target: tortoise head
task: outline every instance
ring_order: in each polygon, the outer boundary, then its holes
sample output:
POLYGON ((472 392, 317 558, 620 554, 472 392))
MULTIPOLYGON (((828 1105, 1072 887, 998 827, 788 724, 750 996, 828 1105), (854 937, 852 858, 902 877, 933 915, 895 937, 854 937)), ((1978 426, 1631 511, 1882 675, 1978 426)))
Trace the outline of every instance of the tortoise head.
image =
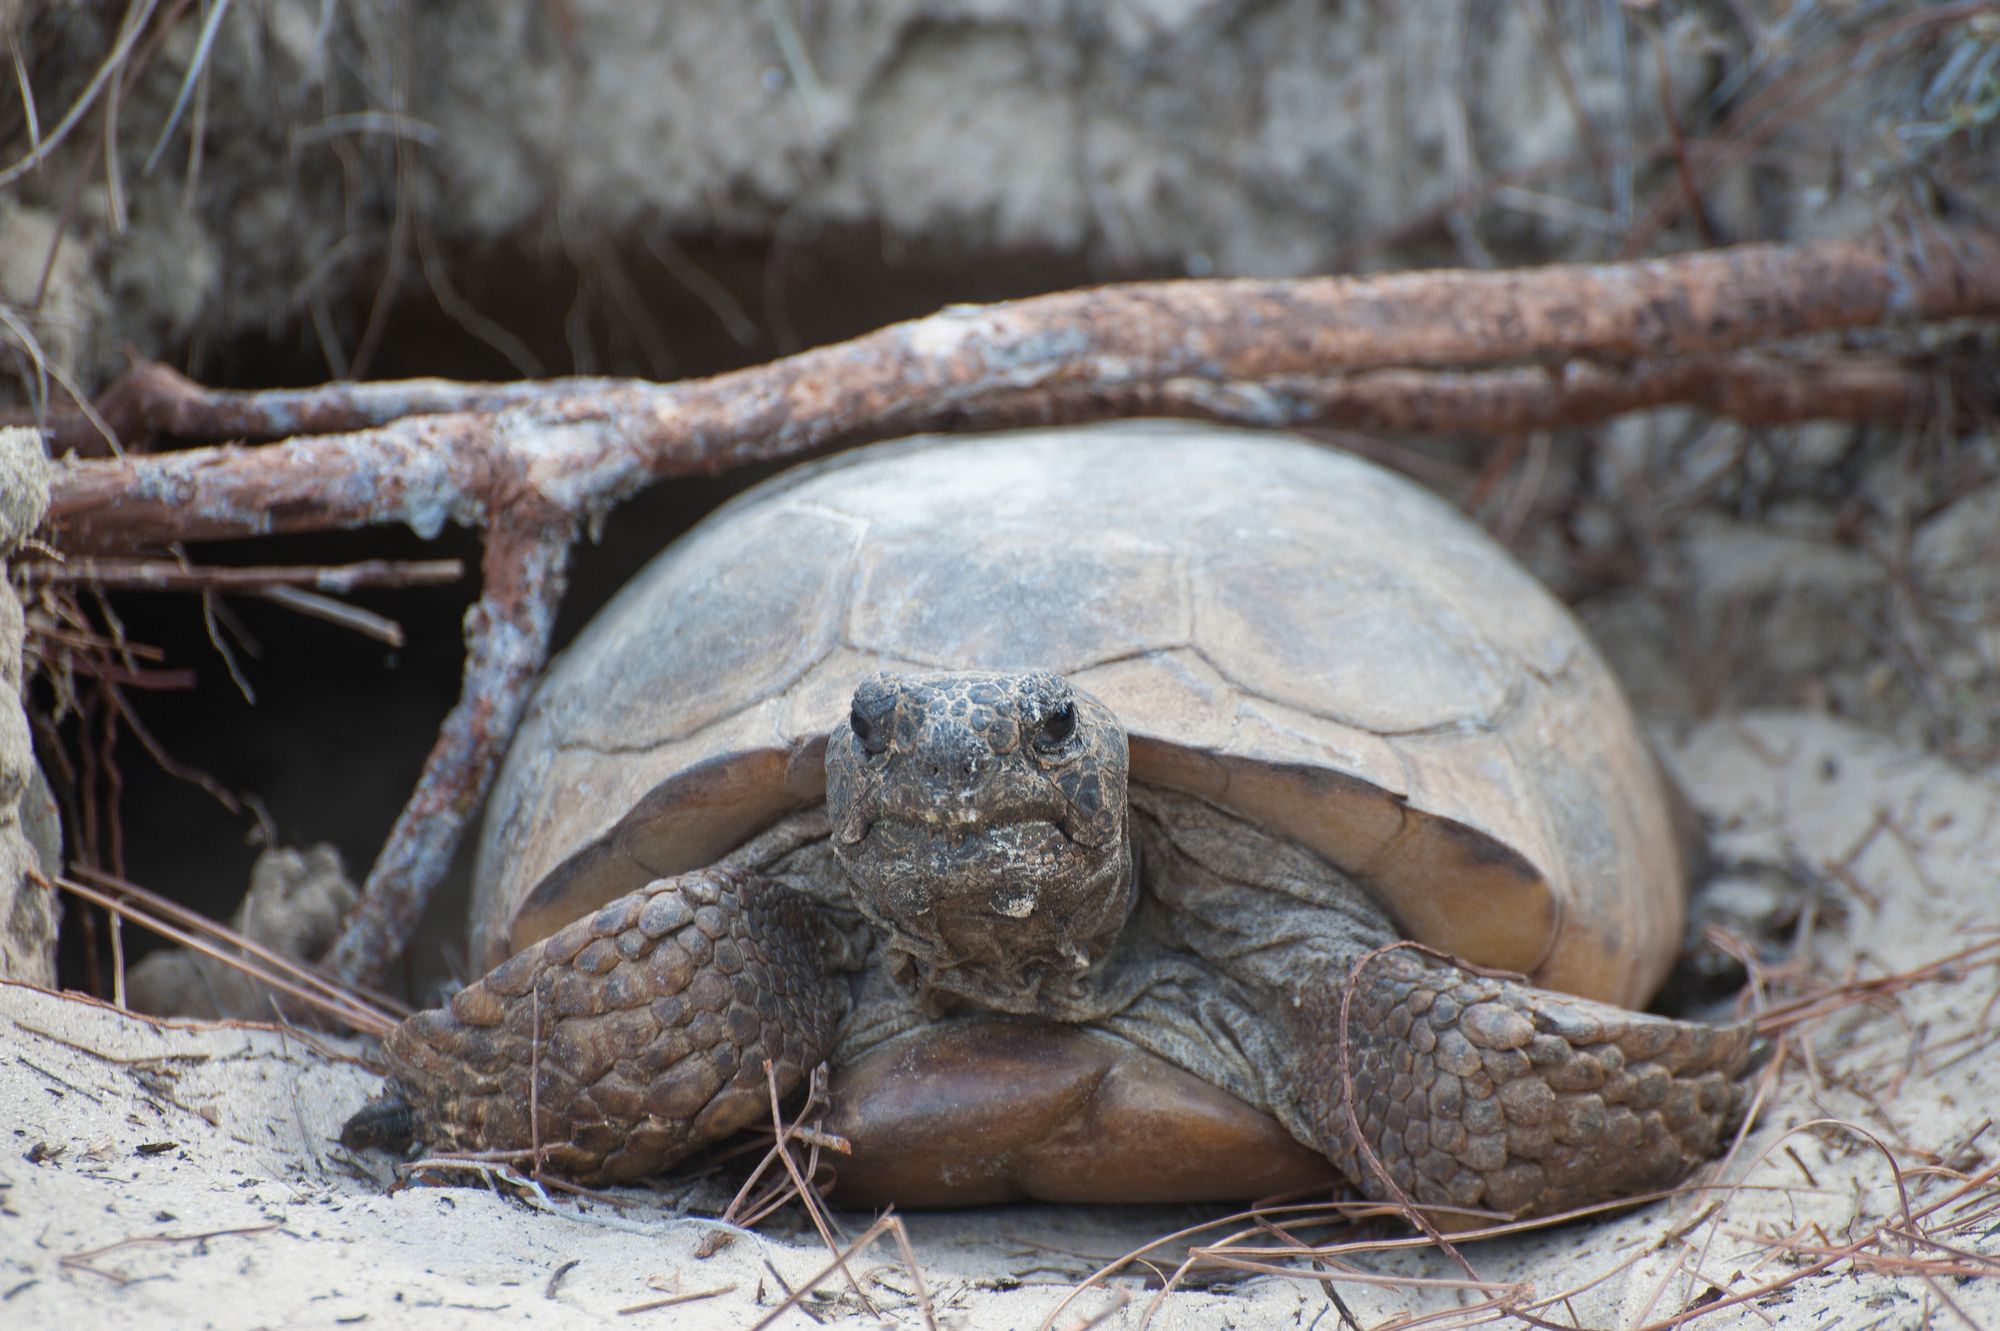
POLYGON ((1125 731, 1107 706, 1048 671, 1019 674, 873 675, 858 686, 847 723, 836 727, 827 744, 827 792, 835 852, 853 883, 860 908, 891 933, 891 949, 924 986, 969 997, 988 1007, 1029 1014, 1057 1009, 1076 980, 1109 950, 1132 907, 1135 889, 1126 797, 1128 756, 1125 731))

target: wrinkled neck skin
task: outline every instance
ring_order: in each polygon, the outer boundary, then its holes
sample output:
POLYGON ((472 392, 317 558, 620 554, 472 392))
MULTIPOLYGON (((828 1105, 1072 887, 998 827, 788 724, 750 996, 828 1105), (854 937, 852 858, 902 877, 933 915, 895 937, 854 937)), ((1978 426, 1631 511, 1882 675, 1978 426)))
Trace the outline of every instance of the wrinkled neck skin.
POLYGON ((890 966, 898 981, 927 996, 953 996, 989 1010, 1056 1017, 1074 1010, 1132 914, 1138 886, 1127 792, 1127 743, 1123 728, 1106 705, 1050 673, 998 674, 968 672, 936 676, 877 675, 859 685, 848 722, 831 733, 827 749, 828 807, 833 849, 863 914, 885 931, 890 966))

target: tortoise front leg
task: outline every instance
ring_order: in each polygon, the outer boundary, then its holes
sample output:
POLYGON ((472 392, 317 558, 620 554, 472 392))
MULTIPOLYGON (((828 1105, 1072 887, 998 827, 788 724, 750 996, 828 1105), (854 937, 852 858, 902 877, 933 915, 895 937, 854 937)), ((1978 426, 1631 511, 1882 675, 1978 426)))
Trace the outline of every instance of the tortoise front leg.
MULTIPOLYGON (((1351 1080, 1360 1132, 1404 1193, 1420 1204, 1482 1208, 1514 1216, 1550 1214, 1670 1187, 1716 1151, 1741 1102, 1735 1078, 1748 1062, 1753 1036, 1749 1026, 1712 1027, 1651 1016, 1432 963, 1410 949, 1370 953, 1355 976, 1342 975, 1301 1003, 1302 1031, 1315 1033, 1307 1057, 1305 1114, 1322 1148, 1366 1193, 1388 1197, 1378 1172, 1357 1151, 1344 1106, 1342 1061, 1351 1080), (1344 1061, 1340 1046, 1342 993, 1351 982, 1344 1061)), ((1465 1229, 1478 1222, 1431 1212, 1440 1229, 1465 1229)))
POLYGON ((342 1142, 355 1149, 414 1138, 434 1147, 475 1151, 542 1150, 546 1167, 584 1183, 621 1182, 663 1170, 700 1145, 731 1134, 769 1112, 768 1058, 785 1095, 826 1055, 849 999, 831 972, 844 967, 843 942, 807 898, 754 872, 715 868, 661 880, 611 903, 512 957, 438 1009, 418 1013, 392 1031, 383 1042, 391 1073, 384 1094, 349 1120, 342 1142))

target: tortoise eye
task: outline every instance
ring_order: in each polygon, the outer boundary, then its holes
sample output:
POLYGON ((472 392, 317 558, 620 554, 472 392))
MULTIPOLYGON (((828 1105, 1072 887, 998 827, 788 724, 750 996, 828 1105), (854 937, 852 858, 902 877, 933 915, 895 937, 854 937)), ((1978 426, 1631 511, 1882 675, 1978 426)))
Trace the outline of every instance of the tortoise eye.
POLYGON ((1035 738, 1036 746, 1044 750, 1053 750, 1062 746, 1074 733, 1077 719, 1074 702, 1065 702, 1060 708, 1048 714, 1041 722, 1035 738))
POLYGON ((851 708, 849 721, 852 731, 864 750, 871 754, 880 754, 887 748, 887 736, 881 723, 882 718, 870 717, 858 704, 851 708))
POLYGON ((880 755, 888 747, 900 691, 896 678, 884 673, 862 680, 852 697, 849 724, 857 740, 865 751, 872 755, 880 755))

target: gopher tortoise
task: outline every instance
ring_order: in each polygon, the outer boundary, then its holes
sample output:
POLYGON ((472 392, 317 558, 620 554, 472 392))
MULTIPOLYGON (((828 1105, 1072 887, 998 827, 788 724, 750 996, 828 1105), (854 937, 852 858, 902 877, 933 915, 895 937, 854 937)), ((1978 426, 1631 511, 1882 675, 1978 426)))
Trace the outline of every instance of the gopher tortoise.
POLYGON ((1348 455, 1282 436, 1149 422, 878 445, 794 470, 743 494, 655 559, 563 654, 536 695, 494 792, 478 857, 471 938, 484 977, 387 1037, 388 1087, 349 1124, 348 1143, 541 1152, 544 1167, 586 1183, 634 1180, 759 1120, 824 1061, 833 1069, 827 1129, 852 1141, 837 1163, 836 1200, 914 1206, 1011 1200, 1240 1200, 1343 1179, 1372 1196, 1410 1199, 1455 1229, 1484 1214, 1546 1214, 1668 1186, 1713 1152, 1735 1109, 1751 1033, 1636 1014, 1671 964, 1683 921, 1683 873, 1660 774, 1611 675, 1565 609, 1460 514, 1402 479, 1348 455))

